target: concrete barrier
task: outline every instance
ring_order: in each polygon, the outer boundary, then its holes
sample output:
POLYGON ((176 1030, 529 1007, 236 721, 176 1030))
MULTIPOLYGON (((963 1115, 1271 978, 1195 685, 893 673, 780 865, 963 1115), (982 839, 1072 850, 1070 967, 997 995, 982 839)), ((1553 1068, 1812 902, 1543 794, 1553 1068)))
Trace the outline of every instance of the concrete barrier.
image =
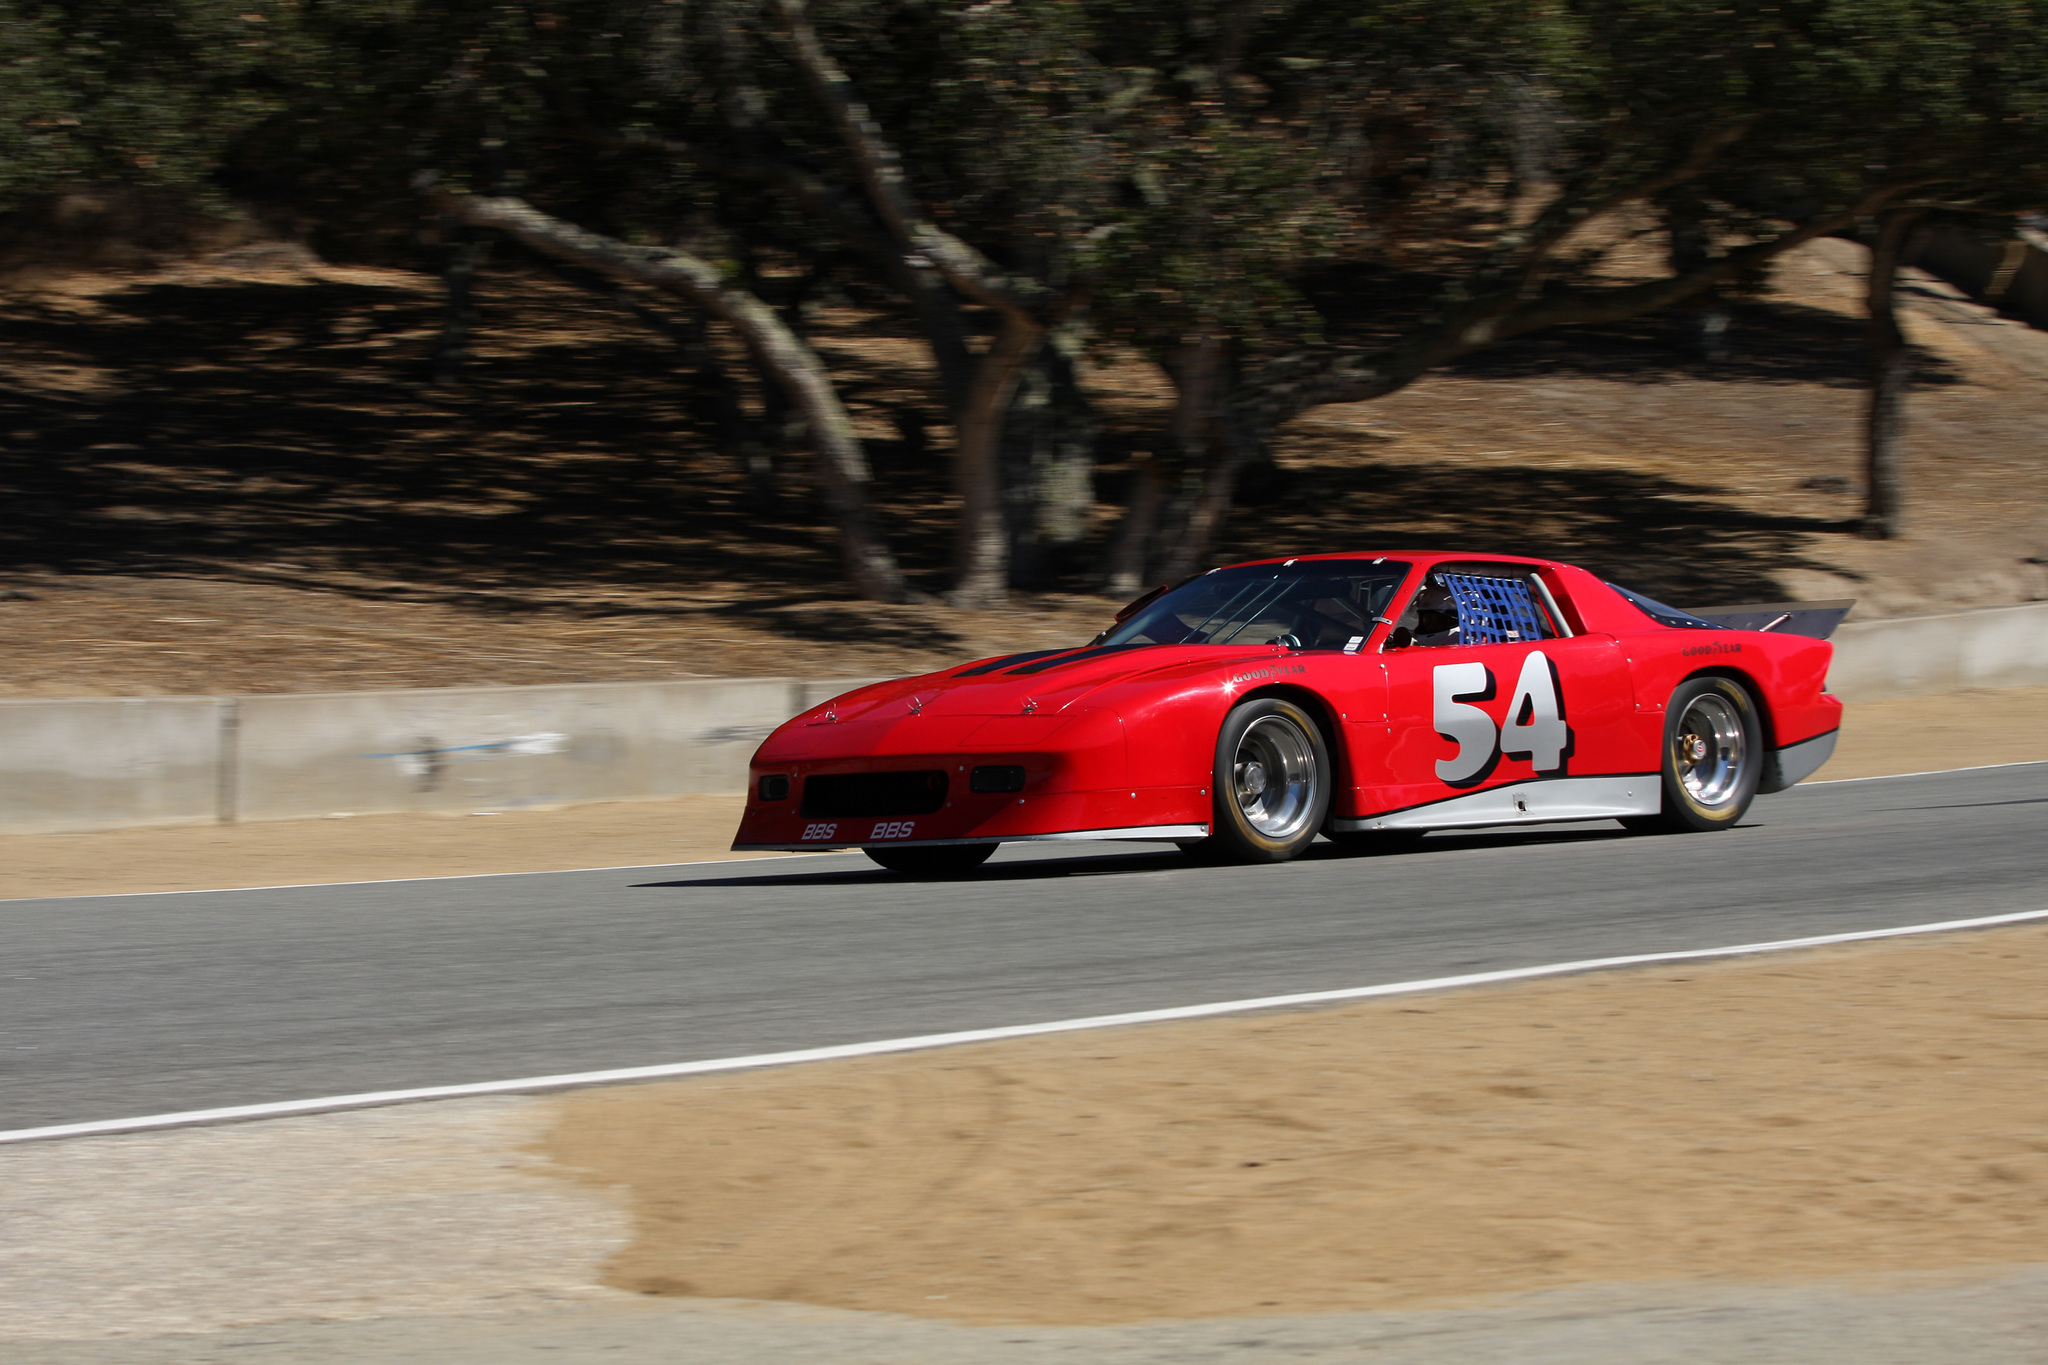
MULTIPOLYGON (((749 679, 213 697, 0 701, 0 833, 29 833, 161 824, 271 820, 358 813, 495 810, 744 790, 750 753, 775 726, 794 714, 872 679, 749 679)), ((1836 631, 1830 689, 1847 701, 1867 701, 1971 688, 2048 685, 2048 602, 1925 616, 1847 622, 1836 631)))
POLYGON ((1837 651, 1829 674, 1829 690, 1847 701, 1866 701, 1915 696, 1966 688, 2000 688, 2048 684, 2048 602, 1929 615, 1846 622, 1831 637, 1837 651))
POLYGON ((823 682, 774 679, 447 689, 258 696, 241 699, 232 820, 265 820, 366 812, 494 810, 745 790, 748 760, 762 739, 787 718, 862 681, 823 682))
POLYGON ((221 742, 231 703, 213 696, 0 701, 0 832, 32 833, 161 824, 210 823, 218 818, 224 770, 221 742))
POLYGON ((819 702, 876 679, 759 679, 207 697, 0 700, 0 833, 63 832, 157 824, 226 823, 368 813, 498 810, 745 790, 750 754, 779 723, 819 702))

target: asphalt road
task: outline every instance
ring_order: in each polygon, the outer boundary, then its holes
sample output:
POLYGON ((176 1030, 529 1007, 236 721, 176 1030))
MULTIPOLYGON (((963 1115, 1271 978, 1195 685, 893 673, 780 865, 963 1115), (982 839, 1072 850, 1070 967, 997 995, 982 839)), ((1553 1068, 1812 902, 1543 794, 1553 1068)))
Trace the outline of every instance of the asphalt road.
POLYGON ((1743 827, 1716 835, 1637 837, 1609 824, 1501 834, 1434 835, 1408 855, 1348 858, 1327 847, 1283 867, 1194 868, 1170 851, 1123 845, 1007 848, 971 883, 910 884, 851 855, 677 867, 226 892, 0 902, 0 1130, 210 1107, 690 1060, 1394 981, 1613 955, 1715 946, 2048 907, 2048 765, 1806 787, 1759 800, 1743 827))

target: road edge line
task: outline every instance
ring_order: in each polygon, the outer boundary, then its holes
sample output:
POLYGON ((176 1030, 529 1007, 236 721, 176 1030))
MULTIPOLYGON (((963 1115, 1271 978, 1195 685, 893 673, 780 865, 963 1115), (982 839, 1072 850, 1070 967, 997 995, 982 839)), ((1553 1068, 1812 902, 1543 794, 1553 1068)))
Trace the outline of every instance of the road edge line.
POLYGON ((375 1092, 0 1131, 0 1144, 108 1135, 371 1108, 404 1103, 569 1089, 868 1057, 1048 1035, 1386 997, 1658 964, 1765 954, 1850 943, 1995 927, 2048 919, 2048 908, 1995 915, 1713 948, 1618 956, 1358 987, 1255 998, 734 1057, 456 1085, 375 1092))
POLYGON ((2037 766, 2048 764, 2048 760, 2021 760, 1990 764, 1968 765, 1962 767, 1891 774, 1879 774, 1848 778, 1804 779, 1793 788, 1845 784, 1984 771, 2023 766, 2037 766))
POLYGON ((309 890, 410 883, 537 876, 557 876, 608 872, 651 871, 675 868, 797 860, 860 851, 856 849, 824 850, 696 860, 682 862, 621 865, 483 873, 437 874, 420 877, 363 879, 349 881, 293 883, 238 887, 194 888, 130 892, 70 893, 42 896, 0 897, 0 906, 28 901, 130 898, 152 896, 221 895, 271 891, 309 890))

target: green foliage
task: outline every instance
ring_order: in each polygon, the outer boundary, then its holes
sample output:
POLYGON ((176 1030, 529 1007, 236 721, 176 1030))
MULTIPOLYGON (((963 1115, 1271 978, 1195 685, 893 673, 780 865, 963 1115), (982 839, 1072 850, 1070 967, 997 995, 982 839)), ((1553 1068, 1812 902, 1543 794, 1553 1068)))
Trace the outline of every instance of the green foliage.
POLYGON ((84 185, 162 188, 212 200, 216 189, 214 177, 222 147, 280 106, 279 68, 296 55, 296 12, 288 0, 155 0, 141 4, 104 0, 0 0, 0 209, 28 195, 84 185))
MULTIPOLYGON (((1568 281, 1587 263, 1550 240, 1644 191, 1722 241, 1749 240, 1883 183, 1930 205, 2001 214, 2048 203, 2048 0, 1039 0, 816 0, 818 30, 902 155, 915 195, 935 219, 1005 265, 1086 294, 1096 331, 1158 351, 1200 334, 1227 335, 1248 352, 1316 343, 1327 320, 1304 301, 1302 282, 1337 264, 1436 274, 1455 299, 1489 287, 1540 254, 1543 280, 1568 281)), ((407 180, 428 167, 471 189, 524 194, 560 216, 633 240, 683 239, 740 267, 764 250, 847 273, 847 227, 793 201, 763 166, 799 169, 863 213, 860 175, 792 65, 772 6, 758 0, 0 0, 0 206, 68 185, 135 185, 286 207, 339 255, 410 251, 419 211, 407 180)))

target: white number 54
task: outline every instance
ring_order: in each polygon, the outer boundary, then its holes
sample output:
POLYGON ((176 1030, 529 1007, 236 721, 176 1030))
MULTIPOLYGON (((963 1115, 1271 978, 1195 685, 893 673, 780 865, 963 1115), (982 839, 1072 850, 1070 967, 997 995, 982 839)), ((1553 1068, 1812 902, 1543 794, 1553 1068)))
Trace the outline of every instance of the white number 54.
POLYGON ((1495 694, 1495 678, 1485 665, 1476 661, 1439 665, 1433 671, 1433 724, 1437 732, 1459 744, 1456 755, 1435 762, 1437 778, 1451 785, 1471 781, 1486 772, 1500 756, 1529 759, 1536 773, 1559 769, 1570 740, 1552 667, 1541 650, 1527 654, 1506 711, 1506 724, 1497 730, 1489 714, 1466 699, 1487 699, 1495 694))

